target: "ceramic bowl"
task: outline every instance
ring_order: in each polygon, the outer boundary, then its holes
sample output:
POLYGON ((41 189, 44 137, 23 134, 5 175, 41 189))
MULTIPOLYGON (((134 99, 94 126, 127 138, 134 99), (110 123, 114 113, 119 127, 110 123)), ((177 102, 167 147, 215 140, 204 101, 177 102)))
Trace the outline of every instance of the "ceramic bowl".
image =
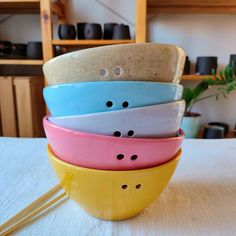
POLYGON ((74 116, 52 117, 47 117, 52 123, 62 127, 74 130, 98 134, 115 136, 118 137, 170 137, 176 136, 180 126, 185 110, 185 100, 174 102, 150 106, 115 111, 87 114, 74 116))
POLYGON ((170 160, 178 151, 182 143, 184 136, 183 132, 181 130, 176 137, 159 139, 157 138, 125 138, 100 135, 66 129, 51 123, 46 116, 43 122, 46 135, 53 151, 59 158, 69 163, 84 167, 107 170, 125 170, 146 168, 161 164, 170 160))
POLYGON ((175 101, 181 99, 183 90, 183 86, 181 85, 165 83, 145 82, 125 81, 113 81, 111 82, 85 82, 52 86, 44 88, 44 98, 50 111, 52 116, 69 116, 92 113, 116 110, 146 106, 175 101))
POLYGON ((97 218, 108 220, 123 220, 135 216, 141 212, 151 203, 156 199, 167 185, 175 170, 181 156, 181 150, 179 150, 175 157, 165 164, 146 169, 127 171, 108 171, 84 168, 66 163, 55 156, 49 146, 48 150, 48 154, 52 165, 60 181, 64 183, 64 187, 68 193, 69 197, 74 200, 89 214, 97 218))
POLYGON ((106 46, 80 50, 62 55, 46 62, 43 67, 44 74, 48 84, 53 85, 63 83, 68 83, 86 81, 98 81, 119 80, 153 81, 175 83, 179 83, 182 77, 185 60, 185 55, 182 49, 172 45, 168 45, 152 43, 135 43, 133 44, 129 44, 106 46))

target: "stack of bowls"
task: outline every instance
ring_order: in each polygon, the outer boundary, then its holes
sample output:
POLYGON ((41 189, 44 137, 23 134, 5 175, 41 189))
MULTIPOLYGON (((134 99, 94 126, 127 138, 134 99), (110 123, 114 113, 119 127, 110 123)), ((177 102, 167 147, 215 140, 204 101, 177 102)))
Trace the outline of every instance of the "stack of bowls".
POLYGON ((174 46, 149 43, 151 44, 133 44, 109 46, 82 50, 63 55, 48 61, 43 68, 49 86, 44 89, 44 97, 51 115, 45 117, 43 122, 46 134, 49 142, 48 151, 53 168, 71 198, 78 202, 81 207, 91 215, 100 219, 113 220, 120 220, 132 217, 144 210, 162 191, 168 183, 174 172, 181 155, 181 146, 184 135, 180 127, 186 104, 181 100, 183 89, 179 83, 183 71, 185 56, 180 48, 174 46))

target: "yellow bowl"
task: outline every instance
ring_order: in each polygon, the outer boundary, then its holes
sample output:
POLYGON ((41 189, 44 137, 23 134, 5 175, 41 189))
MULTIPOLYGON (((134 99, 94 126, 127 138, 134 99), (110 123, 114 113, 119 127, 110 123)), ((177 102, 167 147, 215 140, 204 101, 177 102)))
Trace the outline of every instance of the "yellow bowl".
POLYGON ((122 171, 112 171, 84 168, 67 163, 57 158, 48 144, 48 153, 53 167, 58 177, 63 184, 64 182, 64 187, 68 192, 69 197, 74 200, 89 214, 97 218, 108 220, 123 220, 134 216, 143 211, 148 205, 154 201, 167 185, 175 170, 181 155, 181 150, 179 150, 175 157, 170 161, 164 164, 150 168, 145 169, 122 171))

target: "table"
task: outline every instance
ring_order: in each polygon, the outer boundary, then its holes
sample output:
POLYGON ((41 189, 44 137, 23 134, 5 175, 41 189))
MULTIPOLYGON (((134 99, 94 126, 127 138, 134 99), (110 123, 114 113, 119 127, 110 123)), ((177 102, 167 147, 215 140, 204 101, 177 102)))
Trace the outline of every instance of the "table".
MULTIPOLYGON (((228 236, 236 235, 236 139, 214 140, 185 140, 183 144, 183 155, 175 174, 169 185, 155 202, 141 214, 134 218, 128 220, 117 222, 102 221, 91 217, 81 210, 79 206, 71 200, 67 199, 38 219, 17 231, 14 235, 31 236, 72 236, 76 235, 86 236, 99 235, 103 236, 118 235, 124 236, 128 235, 137 236, 165 235, 172 236, 180 235, 213 236, 224 235, 228 236)), ((1 224, 24 207, 58 183, 47 158, 46 149, 46 139, 0 138, 0 224, 1 224)))

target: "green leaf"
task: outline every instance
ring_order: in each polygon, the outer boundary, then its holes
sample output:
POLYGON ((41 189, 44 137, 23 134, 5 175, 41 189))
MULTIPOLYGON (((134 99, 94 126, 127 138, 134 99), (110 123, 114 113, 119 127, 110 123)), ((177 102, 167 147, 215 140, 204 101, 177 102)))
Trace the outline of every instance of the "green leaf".
POLYGON ((205 91, 209 88, 209 83, 205 80, 204 80, 196 86, 193 90, 193 99, 196 99, 198 97, 205 91))
POLYGON ((193 93, 191 89, 189 88, 184 88, 182 99, 184 99, 186 103, 186 109, 188 107, 191 102, 193 98, 193 93))
POLYGON ((216 100, 220 99, 220 97, 228 98, 228 96, 232 91, 236 90, 236 67, 228 66, 226 66, 224 70, 219 71, 219 75, 215 75, 215 73, 213 70, 213 79, 212 77, 208 77, 204 78, 202 82, 201 82, 193 89, 188 88, 184 88, 183 96, 183 100, 184 98, 186 102, 186 110, 187 110, 192 107, 195 103, 201 101, 210 97, 215 96, 216 100), (210 95, 203 97, 201 97, 202 94, 212 86, 216 86, 218 87, 217 91, 218 91, 216 94, 210 95))

